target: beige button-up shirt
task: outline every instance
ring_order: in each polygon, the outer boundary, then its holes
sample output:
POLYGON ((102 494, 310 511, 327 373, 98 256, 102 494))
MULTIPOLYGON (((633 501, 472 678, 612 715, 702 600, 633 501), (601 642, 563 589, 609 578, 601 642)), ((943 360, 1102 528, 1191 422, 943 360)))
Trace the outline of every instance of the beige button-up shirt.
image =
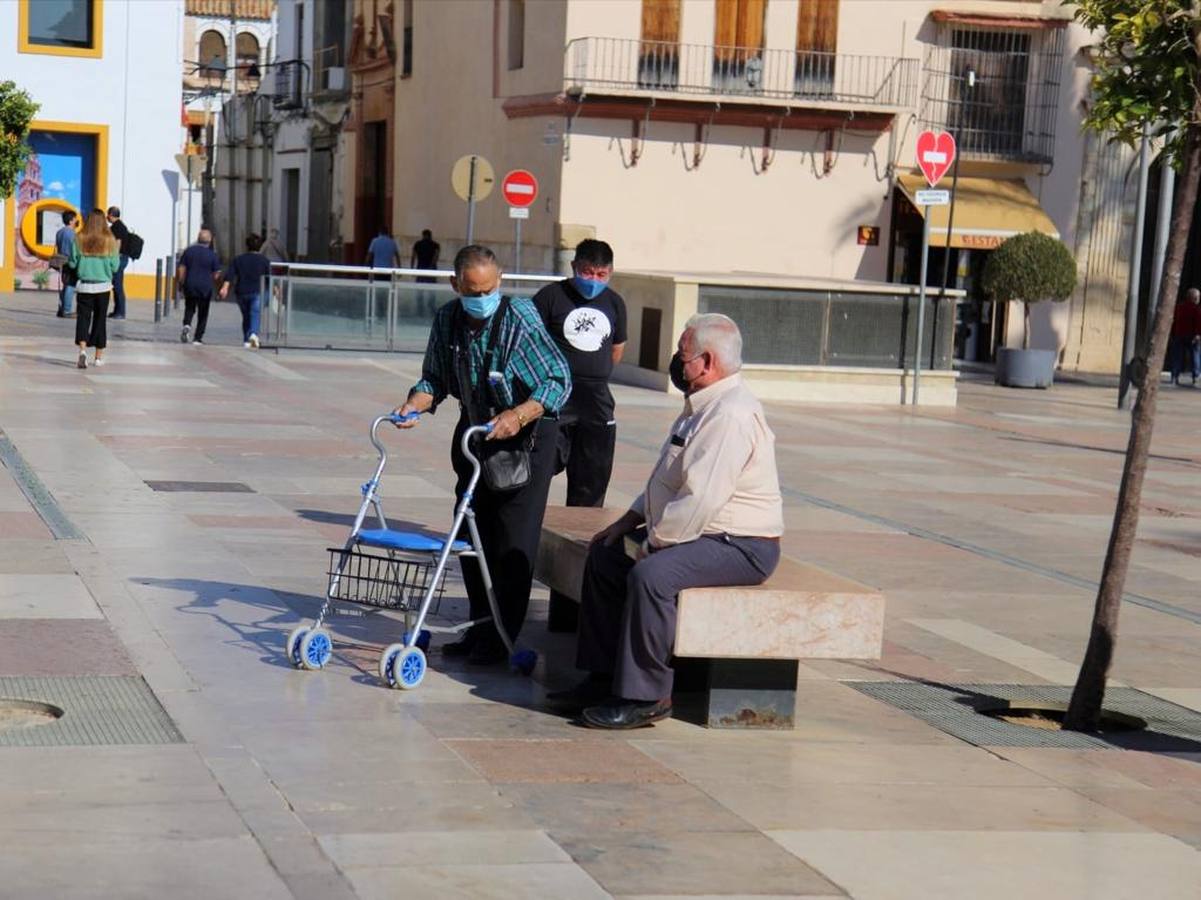
POLYGON ((760 403, 735 373, 687 397, 683 411, 673 425, 643 494, 630 507, 646 521, 650 546, 659 548, 692 541, 707 533, 749 537, 777 537, 783 534, 783 512, 774 448, 774 434, 768 426, 760 403))

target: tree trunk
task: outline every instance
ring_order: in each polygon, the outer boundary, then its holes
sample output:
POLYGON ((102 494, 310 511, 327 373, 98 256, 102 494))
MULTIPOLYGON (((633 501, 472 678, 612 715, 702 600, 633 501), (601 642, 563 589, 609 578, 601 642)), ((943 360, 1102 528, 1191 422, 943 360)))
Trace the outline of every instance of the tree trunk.
POLYGON ((1030 305, 1024 301, 1022 305, 1023 311, 1023 350, 1030 350, 1030 340, 1031 336, 1030 321, 1030 305))
POLYGON ((1162 372, 1201 175, 1201 94, 1197 95, 1187 129, 1183 170, 1172 216, 1170 239, 1146 361, 1146 374, 1139 388, 1111 533, 1096 602, 1088 645, 1064 722, 1065 729, 1094 732, 1099 724, 1107 679, 1117 639, 1119 611, 1137 527, 1141 495, 1152 436, 1158 390, 1162 372))

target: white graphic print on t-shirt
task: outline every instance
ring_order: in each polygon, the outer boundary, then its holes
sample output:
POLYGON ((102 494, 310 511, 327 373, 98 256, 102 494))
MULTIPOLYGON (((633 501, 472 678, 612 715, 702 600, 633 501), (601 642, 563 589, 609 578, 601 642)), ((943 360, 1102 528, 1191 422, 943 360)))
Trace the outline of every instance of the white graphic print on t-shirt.
POLYGON ((571 346, 580 351, 591 352, 599 350, 612 332, 612 326, 609 319, 603 311, 594 307, 583 306, 575 308, 566 317, 563 324, 564 337, 571 346))

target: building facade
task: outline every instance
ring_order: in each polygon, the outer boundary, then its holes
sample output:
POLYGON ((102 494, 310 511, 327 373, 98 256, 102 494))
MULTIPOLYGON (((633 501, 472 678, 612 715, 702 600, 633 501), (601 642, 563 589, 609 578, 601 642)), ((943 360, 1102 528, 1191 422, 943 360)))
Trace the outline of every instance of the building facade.
POLYGON ((132 0, 66 0, 52 4, 18 0, 0 4, 0 68, 41 105, 29 136, 33 152, 13 197, 0 202, 4 232, 0 240, 0 291, 31 287, 53 250, 53 238, 64 210, 88 211, 118 205, 128 226, 145 240, 142 258, 131 262, 124 278, 130 298, 153 298, 156 260, 171 254, 178 192, 176 159, 182 135, 178 81, 182 61, 176 41, 163 44, 163 35, 179 35, 183 26, 183 0, 143 3, 132 0))
MULTIPOLYGON (((1089 90, 1088 35, 1057 0, 569 0, 558 2, 437 3, 426 0, 356 0, 356 28, 392 31, 375 39, 383 52, 354 73, 354 234, 346 240, 361 245, 381 217, 406 247, 429 227, 449 251, 466 236, 467 205, 451 190, 451 166, 465 154, 487 158, 498 180, 510 169, 528 169, 540 180, 539 196, 523 224, 523 266, 531 271, 562 271, 576 241, 594 234, 614 244, 620 267, 648 271, 716 271, 879 281, 917 281, 922 211, 914 204, 916 136, 924 128, 954 133, 961 146, 957 206, 948 241, 946 210, 932 211, 931 282, 963 287, 971 299, 960 306, 959 353, 967 358, 990 359, 994 347, 1020 334, 1020 313, 996 308, 979 294, 978 279, 988 254, 1008 235, 1032 228, 1057 235, 1087 264, 1073 302, 1035 308, 1034 344, 1059 350, 1064 367, 1114 370, 1119 356, 1130 195, 1124 184, 1090 185, 1106 198, 1108 225, 1081 211, 1082 182, 1121 170, 1105 161, 1115 152, 1081 134, 1079 123, 1089 90)), ((515 224, 498 188, 474 210, 475 235, 514 261, 515 224)))
POLYGON ((186 0, 186 14, 182 36, 184 117, 187 131, 182 153, 196 158, 189 164, 194 175, 183 189, 188 192, 181 221, 181 244, 192 240, 202 223, 213 229, 218 250, 225 255, 239 251, 245 234, 262 226, 269 175, 262 166, 263 131, 269 128, 269 108, 255 101, 265 80, 271 79, 269 62, 275 55, 275 0, 186 0))

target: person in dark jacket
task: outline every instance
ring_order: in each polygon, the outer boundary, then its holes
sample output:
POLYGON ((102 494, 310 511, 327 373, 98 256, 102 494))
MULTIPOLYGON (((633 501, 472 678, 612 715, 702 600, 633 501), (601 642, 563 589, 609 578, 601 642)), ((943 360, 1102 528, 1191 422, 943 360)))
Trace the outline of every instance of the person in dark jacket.
POLYGON ((106 217, 113 236, 118 241, 119 251, 119 267, 112 280, 113 287, 114 307, 110 317, 115 319, 122 320, 126 318, 126 296, 124 286, 124 272, 128 265, 130 259, 127 245, 129 230, 121 218, 121 210, 115 206, 110 206, 107 211, 106 217))
POLYGON ((180 259, 177 269, 177 283, 181 285, 185 301, 184 323, 180 338, 182 343, 202 344, 212 298, 215 278, 221 271, 220 261, 212 248, 212 233, 208 228, 201 228, 198 234, 197 241, 185 250, 180 259), (193 314, 197 315, 197 327, 193 338, 191 329, 193 314))
POLYGON ((258 349, 260 342, 257 333, 260 327, 261 296, 264 280, 270 272, 270 261, 260 250, 263 244, 263 238, 255 233, 246 238, 246 252, 236 257, 225 270, 225 281, 220 290, 221 300, 226 298, 232 285, 242 314, 243 348, 258 349))

